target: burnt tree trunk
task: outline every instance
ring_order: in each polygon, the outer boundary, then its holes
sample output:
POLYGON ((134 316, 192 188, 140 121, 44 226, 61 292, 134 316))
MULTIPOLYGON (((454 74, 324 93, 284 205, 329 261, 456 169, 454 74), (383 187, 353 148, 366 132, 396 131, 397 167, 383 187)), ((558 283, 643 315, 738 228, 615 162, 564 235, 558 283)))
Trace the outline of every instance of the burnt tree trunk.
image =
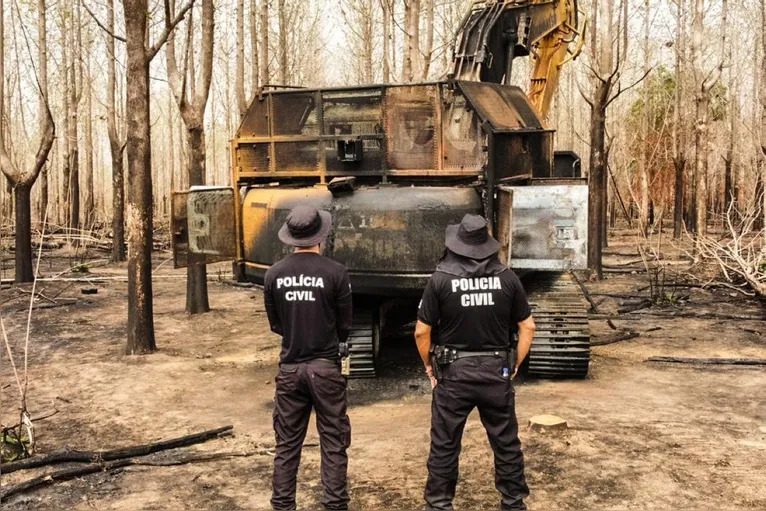
POLYGON ((419 28, 421 0, 408 0, 405 4, 405 34, 406 48, 404 48, 403 75, 403 81, 411 82, 420 77, 421 69, 420 38, 419 28))
POLYGON ((391 74, 390 65, 390 48, 391 20, 389 0, 379 0, 382 10, 382 22, 383 32, 382 36, 383 40, 383 61, 382 65, 383 79, 383 83, 389 83, 391 74))
MULTIPOLYGON (((48 101, 47 42, 47 25, 46 0, 37 0, 37 7, 38 51, 39 63, 39 84, 46 102, 48 101)), ((41 224, 47 218, 48 198, 48 165, 44 164, 41 171, 40 194, 40 208, 39 217, 41 224)), ((45 132, 47 121, 46 106, 40 103, 38 119, 40 133, 41 135, 45 132)))
MULTIPOLYGON (((206 268, 204 264, 195 263, 196 254, 189 253, 190 263, 187 269, 187 276, 186 311, 193 314, 206 312, 210 310, 208 297, 206 268)), ((187 130, 187 142, 190 153, 189 182, 190 186, 205 184, 205 138, 201 125, 187 130)))
POLYGON ((126 260, 125 235, 125 220, 124 216, 125 206, 125 193, 124 174, 123 149, 116 144, 110 144, 112 155, 113 212, 112 225, 113 233, 112 262, 121 262, 126 260))
POLYGON ((251 55, 252 60, 251 73, 252 78, 251 79, 252 85, 250 97, 252 99, 260 85, 259 76, 259 61, 258 38, 257 23, 258 9, 256 0, 250 0, 250 11, 249 15, 251 55))
POLYGON ((724 161, 725 166, 724 181, 724 194, 723 211, 726 212, 731 205, 733 197, 735 197, 733 181, 732 176, 733 176, 732 153, 729 153, 724 161))
POLYGON ((679 155, 674 161, 675 173, 675 193, 674 216, 674 222, 673 237, 676 239, 680 238, 683 226, 684 198, 684 179, 685 159, 679 155))
MULTIPOLYGON (((55 138, 55 125, 49 107, 47 89, 42 87, 43 83, 47 86, 47 75, 37 75, 40 85, 40 97, 41 107, 44 117, 40 124, 40 139, 33 167, 26 172, 14 165, 5 148, 5 123, 6 115, 0 115, 0 169, 7 179, 12 191, 15 205, 15 279, 17 283, 34 281, 32 265, 31 232, 31 189, 45 164, 55 138)), ((0 113, 5 113, 4 99, 5 67, 5 58, 4 43, 5 39, 4 12, 5 2, 1 2, 0 9, 0 113)), ((46 36, 43 22, 37 41, 40 60, 46 59, 46 36)), ((37 1, 38 16, 45 17, 45 1, 37 1)), ((40 73, 47 73, 47 66, 40 66, 40 73)))
POLYGON ((279 59, 280 85, 287 85, 290 79, 290 75, 288 67, 288 50, 287 35, 288 31, 287 22, 287 17, 285 0, 278 0, 278 13, 277 11, 279 26, 278 38, 279 40, 279 59))
POLYGON ((695 231, 698 236, 705 236, 706 232, 708 216, 707 187, 707 167, 706 163, 708 155, 708 149, 706 143, 707 119, 708 107, 709 103, 707 95, 698 92, 695 99, 695 104, 696 108, 695 115, 695 155, 694 159, 695 181, 695 188, 694 192, 695 200, 694 221, 695 231))
POLYGON ((19 283, 26 282, 32 282, 34 278, 32 259, 31 232, 31 189, 29 185, 23 184, 14 186, 15 217, 15 282, 19 283))
POLYGON ((245 91, 245 74, 244 41, 244 8, 245 4, 244 0, 237 0, 236 23, 236 66, 235 87, 240 121, 247 112, 247 103, 245 91))
MULTIPOLYGON (((115 44, 113 37, 106 36, 108 58, 107 71, 107 128, 111 154, 113 195, 112 200, 112 223, 113 235, 112 262, 122 262, 126 260, 125 239, 125 221, 124 214, 125 210, 123 150, 124 146, 121 140, 117 126, 116 101, 116 67, 115 44)), ((114 34, 114 0, 107 0, 107 27, 114 34)))
POLYGON ((70 141, 69 166, 69 190, 68 203, 70 208, 68 218, 68 226, 71 235, 80 228, 80 200, 79 133, 78 123, 82 84, 82 54, 79 4, 77 4, 77 12, 73 13, 72 24, 70 28, 70 96, 69 101, 70 115, 68 136, 70 141))
POLYGON ((756 220, 752 226, 756 229, 764 229, 766 226, 766 206, 764 202, 766 196, 765 192, 766 188, 764 185, 764 172, 766 172, 763 159, 760 158, 756 160, 756 175, 755 192, 754 215, 756 220))
MULTIPOLYGON (((205 184, 205 147, 204 116, 212 80, 214 35, 214 9, 213 0, 202 0, 202 17, 201 21, 202 47, 198 77, 190 69, 184 68, 186 75, 182 78, 177 65, 175 42, 173 36, 169 39, 166 51, 168 75, 170 85, 177 102, 180 113, 187 130, 186 138, 188 151, 188 172, 189 186, 205 184), (195 85, 195 93, 187 97, 186 82, 195 85)), ((187 273, 186 311, 190 313, 200 313, 209 311, 207 292, 206 270, 203 257, 189 253, 189 266, 187 273)), ((190 44, 191 38, 187 38, 187 45, 190 44)))
POLYGON ((605 180, 606 152, 605 147, 606 109, 610 88, 608 82, 599 81, 591 109, 591 135, 590 139, 591 153, 589 172, 588 262, 588 267, 599 280, 603 278, 602 260, 603 238, 603 226, 605 222, 604 214, 605 210, 604 205, 606 198, 605 180))
MULTIPOLYGON (((92 92, 91 87, 88 87, 86 99, 86 116, 84 125, 85 135, 85 163, 84 190, 85 194, 84 207, 84 226, 86 230, 92 228, 95 220, 94 191, 94 162, 93 121, 92 92)), ((87 42, 86 49, 86 68, 88 80, 92 85, 93 79, 91 70, 90 55, 90 41, 87 42)))
MULTIPOLYGON (((762 51, 759 83, 761 112, 760 133, 760 146, 761 152, 757 160, 758 162, 756 169, 760 186, 757 190, 756 195, 757 208, 760 213, 758 216, 759 220, 758 227, 762 229, 766 228, 766 194, 764 190, 764 181, 766 181, 766 51, 762 51)), ((766 0, 761 0, 760 4, 761 10, 761 33, 760 33, 762 44, 766 43, 766 0)))
POLYGON ((434 30, 435 0, 428 0, 428 5, 426 11, 426 27, 425 50, 423 51, 422 80, 427 81, 433 56, 434 30))
POLYGON ((685 0, 677 0, 677 5, 675 55, 675 73, 674 110, 673 144, 674 152, 673 160, 675 173, 674 194, 673 233, 673 239, 679 239, 682 235, 684 212, 684 176, 686 164, 686 142, 682 100, 683 96, 683 81, 682 66, 684 62, 685 40, 684 34, 685 18, 685 0))
POLYGON ((41 172, 40 185, 40 207, 39 216, 41 223, 46 216, 48 207, 49 197, 48 169, 48 165, 45 165, 41 172))
POLYGON ((260 13, 260 53, 259 57, 260 61, 260 74, 261 86, 270 84, 269 54, 269 0, 261 0, 260 13))
POLYGON ((148 6, 146 0, 125 0, 124 4, 127 57, 127 135, 128 181, 128 210, 127 219, 129 251, 128 256, 128 297, 127 354, 142 354, 156 350, 153 322, 151 269, 152 237, 152 193, 150 145, 149 60, 145 46, 148 6))

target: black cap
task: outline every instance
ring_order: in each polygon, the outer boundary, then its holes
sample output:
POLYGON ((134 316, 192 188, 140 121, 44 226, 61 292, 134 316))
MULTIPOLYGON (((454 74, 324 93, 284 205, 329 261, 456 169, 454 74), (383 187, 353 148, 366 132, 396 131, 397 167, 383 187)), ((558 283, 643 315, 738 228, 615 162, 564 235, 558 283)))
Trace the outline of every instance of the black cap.
POLYGON ((487 222, 485 218, 479 215, 466 214, 459 225, 450 225, 446 228, 445 245, 448 249, 457 254, 466 257, 479 260, 484 259, 498 252, 500 248, 500 243, 489 235, 487 222))
POLYGON ((304 248, 320 244, 327 236, 332 226, 332 218, 330 213, 325 211, 319 211, 315 207, 308 205, 298 205, 292 209, 288 215, 285 223, 280 230, 278 234, 279 239, 284 243, 292 246, 304 248))

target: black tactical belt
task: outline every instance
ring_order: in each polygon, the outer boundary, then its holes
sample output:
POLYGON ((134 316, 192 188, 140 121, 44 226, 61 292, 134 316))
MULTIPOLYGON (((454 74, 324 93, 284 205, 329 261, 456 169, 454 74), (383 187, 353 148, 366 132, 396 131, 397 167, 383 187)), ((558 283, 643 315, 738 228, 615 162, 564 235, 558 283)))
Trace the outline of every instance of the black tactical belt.
POLYGON ((457 359, 463 358, 488 356, 499 357, 505 357, 507 353, 507 350, 481 351, 467 351, 455 350, 455 354, 457 359))
POLYGON ((437 364, 444 365, 449 364, 461 358, 482 357, 490 357, 507 358, 509 351, 501 349, 495 350, 484 350, 478 351, 460 350, 447 346, 440 346, 438 345, 433 348, 433 355, 437 364))

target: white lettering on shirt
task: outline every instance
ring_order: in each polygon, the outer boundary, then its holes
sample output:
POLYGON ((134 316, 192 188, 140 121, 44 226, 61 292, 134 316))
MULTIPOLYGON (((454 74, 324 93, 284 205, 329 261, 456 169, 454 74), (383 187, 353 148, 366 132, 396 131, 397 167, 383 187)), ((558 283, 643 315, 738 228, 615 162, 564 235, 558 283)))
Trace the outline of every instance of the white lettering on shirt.
POLYGON ((301 274, 300 276, 289 276, 277 278, 276 283, 277 289, 284 287, 307 287, 324 288, 323 277, 315 277, 301 274))
POLYGON ((459 290, 464 292, 468 291, 487 290, 497 290, 501 289, 501 282, 499 277, 496 276, 492 277, 461 278, 452 279, 451 282, 452 292, 455 293, 459 290))
POLYGON ((482 293, 470 293, 461 295, 461 304, 463 307, 482 306, 490 306, 494 305, 493 294, 490 292, 486 292, 482 293))
POLYGON ((462 291, 460 302, 463 307, 484 306, 490 306, 494 305, 493 292, 465 293, 472 291, 489 291, 501 289, 501 282, 500 277, 494 276, 484 276, 486 277, 464 278, 456 278, 451 280, 452 293, 456 293, 462 291))
POLYGON ((311 301, 311 302, 315 301, 314 295, 312 290, 304 291, 295 291, 287 291, 285 294, 285 299, 288 301, 311 301))
MULTIPOLYGON (((324 288, 323 278, 300 274, 299 276, 290 276, 280 277, 276 279, 276 289, 284 288, 304 287, 317 288, 324 288)), ((316 301, 312 290, 288 290, 284 296, 286 301, 316 301)))

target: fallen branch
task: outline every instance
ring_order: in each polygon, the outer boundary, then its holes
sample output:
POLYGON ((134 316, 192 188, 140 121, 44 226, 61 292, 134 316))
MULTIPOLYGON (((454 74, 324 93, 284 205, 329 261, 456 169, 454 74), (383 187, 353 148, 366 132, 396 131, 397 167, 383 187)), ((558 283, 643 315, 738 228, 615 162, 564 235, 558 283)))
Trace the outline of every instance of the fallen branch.
POLYGON ((618 314, 632 313, 646 308, 651 306, 652 304, 651 300, 644 299, 640 303, 626 307, 620 308, 617 310, 618 314))
MULTIPOLYGON (((572 276, 576 283, 578 284, 586 299, 590 304, 593 312, 598 313, 600 312, 597 304, 592 298, 590 294, 584 284, 577 276, 573 271, 572 276)), ((617 330, 617 328, 614 324, 611 319, 607 319, 607 323, 613 330, 617 330)))
POLYGON ((595 292, 597 293, 592 293, 592 296, 606 297, 610 298, 621 299, 648 299, 648 297, 644 294, 620 293, 599 293, 595 292))
POLYGON ((87 463, 116 460, 139 456, 143 456, 164 450, 196 444, 215 438, 232 430, 232 424, 222 427, 178 438, 151 443, 103 451, 88 451, 68 450, 56 451, 46 454, 2 464, 2 473, 9 473, 19 470, 33 468, 67 462, 83 462, 87 463))
POLYGON ((591 306, 591 309, 595 312, 599 313, 598 306, 593 299, 591 295, 585 286, 582 282, 576 275, 573 271, 572 276, 575 281, 579 286, 584 296, 591 306))
POLYGON ((646 268, 615 268, 611 267, 603 266, 603 273, 627 274, 640 273, 646 272, 646 268))
POLYGON ((636 338, 640 335, 638 332, 628 330, 624 330, 617 333, 612 336, 600 341, 591 341, 590 346, 600 346, 607 345, 636 338))
MULTIPOLYGON (((35 310, 49 309, 63 307, 73 305, 79 301, 73 298, 62 298, 60 302, 55 302, 51 304, 37 305, 32 308, 35 310)), ((28 310, 26 307, 17 309, 16 312, 24 312, 28 310)))
POLYGON ((98 472, 104 472, 128 466, 173 466, 204 461, 210 461, 235 457, 244 457, 263 453, 260 452, 220 452, 218 453, 190 453, 163 459, 131 458, 121 459, 104 463, 90 463, 86 465, 63 469, 44 475, 29 480, 6 488, 0 494, 0 500, 41 486, 98 472))
MULTIPOLYGON (((766 321, 766 316, 755 316, 739 314, 709 313, 683 312, 670 311, 666 312, 655 311, 649 312, 632 311, 628 314, 633 314, 636 316, 644 316, 669 317, 673 318, 678 317, 686 318, 709 319, 732 320, 755 321, 766 321)), ((624 316, 618 319, 626 319, 624 316)))
MULTIPOLYGON (((32 417, 32 422, 37 422, 51 417, 60 412, 56 407, 52 412, 36 417, 32 417)), ((2 433, 6 433, 10 430, 17 428, 22 424, 18 423, 11 426, 2 426, 2 433)), ((4 465, 1 471, 5 471, 4 465)))
POLYGON ((766 366, 766 359, 753 359, 731 358, 693 358, 679 357, 655 356, 647 359, 648 362, 675 363, 685 364, 722 365, 734 365, 757 366, 766 366))

